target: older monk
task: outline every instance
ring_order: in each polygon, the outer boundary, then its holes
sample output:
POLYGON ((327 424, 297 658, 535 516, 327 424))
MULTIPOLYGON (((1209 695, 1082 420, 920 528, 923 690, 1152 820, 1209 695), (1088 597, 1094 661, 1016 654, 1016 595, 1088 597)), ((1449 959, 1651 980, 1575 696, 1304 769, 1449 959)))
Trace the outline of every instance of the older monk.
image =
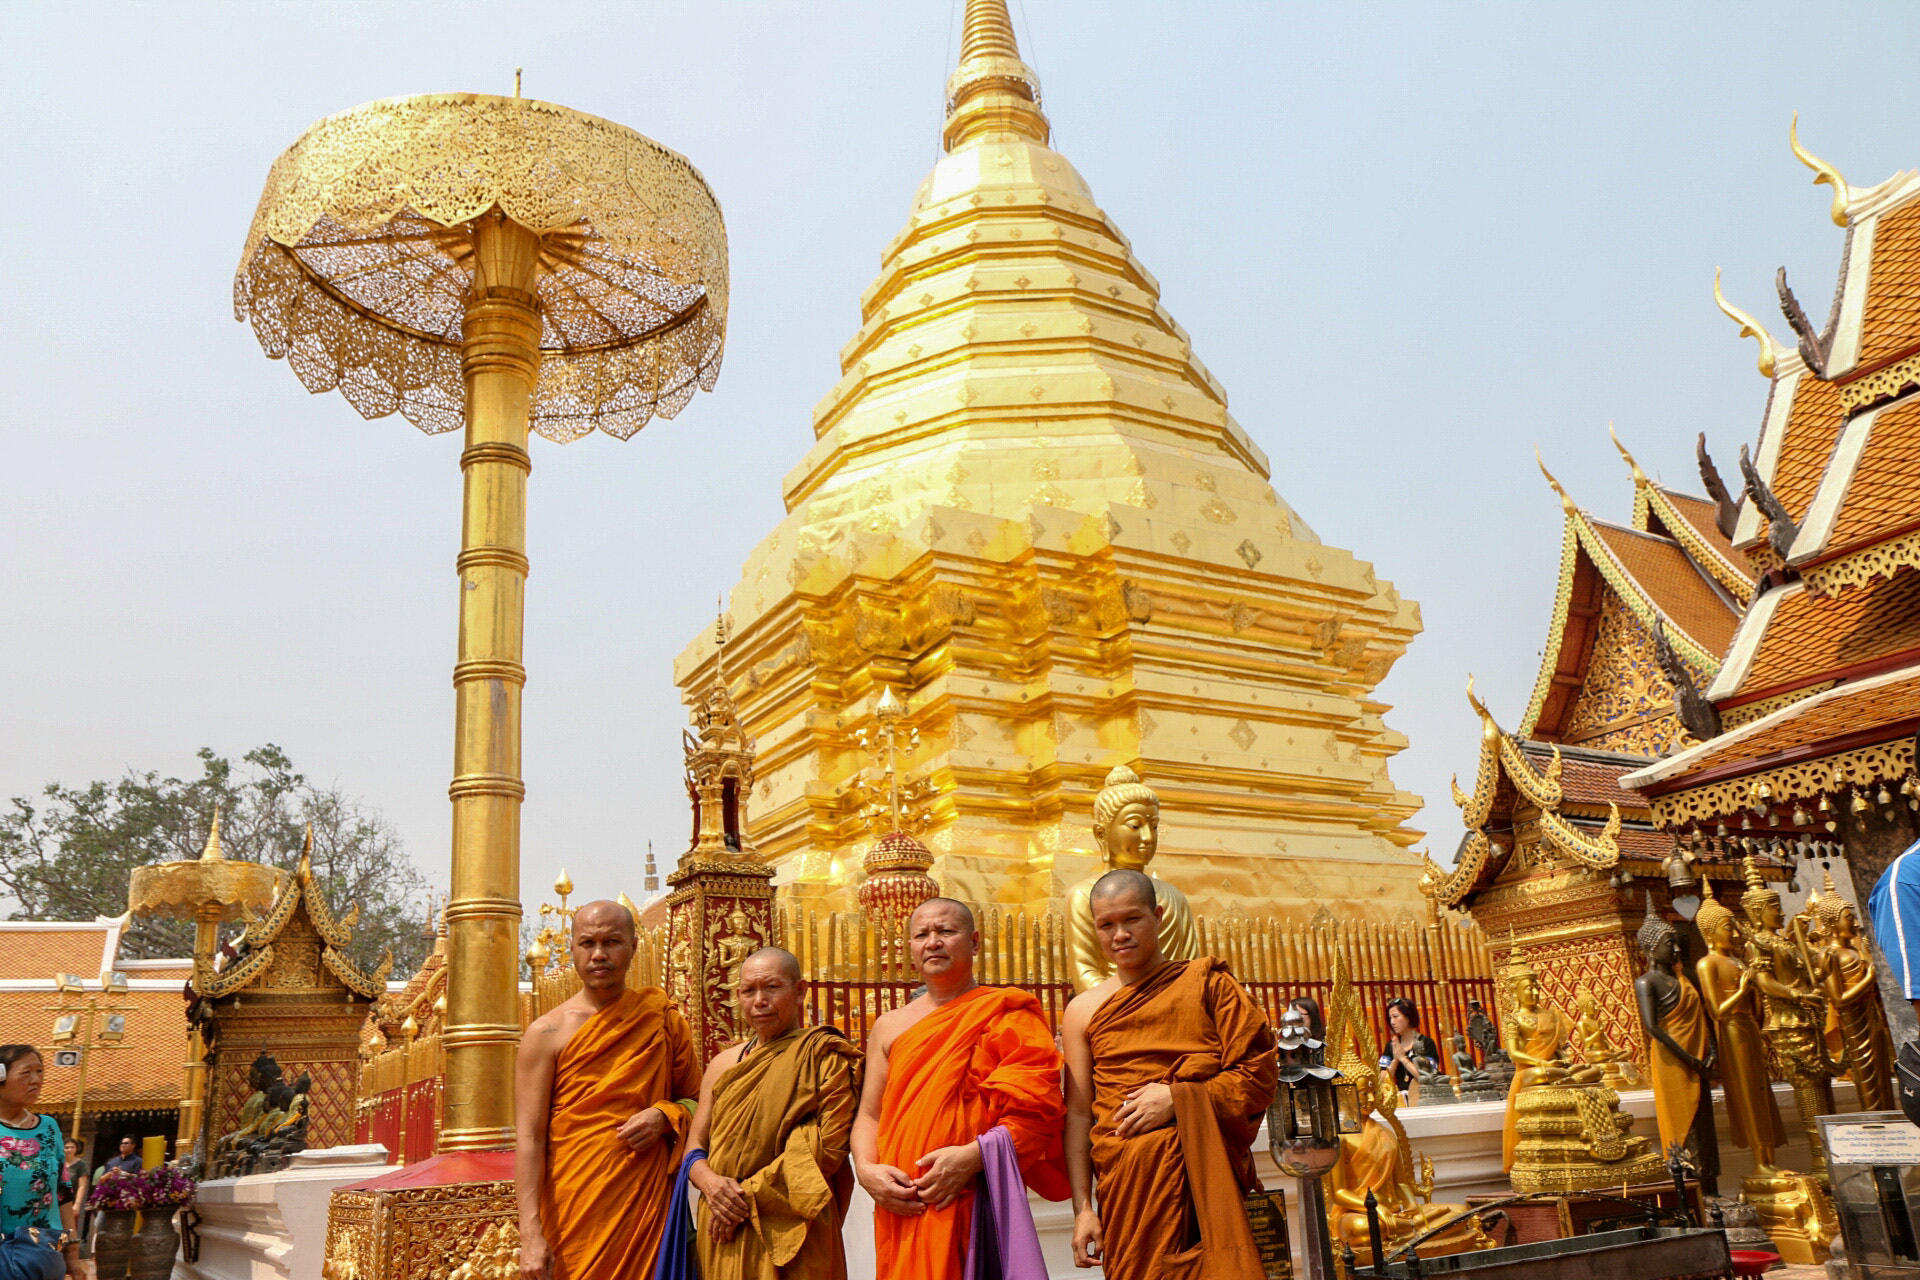
POLYGON ((738 1009, 753 1031, 748 1039, 722 1050, 707 1067, 688 1142, 693 1157, 688 1179, 703 1196, 697 1219, 698 1274, 704 1280, 845 1280, 846 1267, 841 1228, 852 1186, 847 1147, 857 1101, 860 1052, 836 1027, 801 1027, 803 985, 795 956, 770 946, 750 954, 742 965, 737 989, 738 1009))
POLYGON ((980 1138, 1003 1127, 1024 1184, 1051 1201, 1067 1197, 1060 1142, 1064 1111, 1059 1088, 1059 1056, 1039 1002, 1023 990, 978 985, 972 972, 980 941, 969 909, 952 899, 934 898, 915 909, 908 926, 910 958, 926 987, 926 993, 877 1020, 870 1036, 860 1110, 851 1135, 859 1182, 874 1199, 878 1280, 957 1280, 963 1273, 975 1209, 975 1186, 986 1164, 980 1138))
POLYGON ((1063 1023, 1067 1068, 1067 1156, 1075 1211, 1074 1258, 1077 1267, 1101 1266, 1108 1280, 1263 1280, 1265 1273, 1243 1209, 1244 1192, 1257 1188, 1250 1148, 1277 1086, 1277 1047, 1264 1015, 1218 960, 1169 961, 1159 951, 1161 912, 1150 878, 1125 868, 1103 875, 1089 893, 1094 929, 1115 972, 1069 1004, 1063 1023))
POLYGON ((525 1280, 624 1280, 651 1272, 666 1217, 666 1193, 675 1167, 674 1150, 689 1124, 701 1076, 687 1020, 658 988, 628 989, 625 978, 635 949, 635 921, 625 906, 598 900, 578 909, 572 920, 571 955, 583 989, 529 1026, 520 1046, 516 1069, 516 1189, 521 1237, 521 1273, 525 1280))

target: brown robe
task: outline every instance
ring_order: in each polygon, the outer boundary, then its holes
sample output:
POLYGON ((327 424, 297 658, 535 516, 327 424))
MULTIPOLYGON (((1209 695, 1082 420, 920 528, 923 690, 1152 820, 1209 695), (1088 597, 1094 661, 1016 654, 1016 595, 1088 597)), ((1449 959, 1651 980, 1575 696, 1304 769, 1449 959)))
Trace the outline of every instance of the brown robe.
POLYGON ((1144 981, 1115 991, 1093 1015, 1087 1030, 1093 1065, 1092 1153, 1103 1239, 1102 1269, 1106 1280, 1168 1280, 1205 1275, 1206 1280, 1262 1280, 1263 1274, 1242 1205, 1243 1192, 1257 1187, 1250 1147, 1277 1088, 1276 1045, 1264 1015, 1219 959, 1204 958, 1165 964, 1144 981), (1173 1085, 1177 1122, 1124 1140, 1116 1135, 1113 1114, 1130 1091, 1149 1082, 1173 1085))
POLYGON ((708 1204, 699 1204, 697 1249, 702 1280, 845 1280, 846 1268, 841 1228, 852 1185, 852 1170, 848 1160, 849 1134, 857 1105, 860 1049, 834 1027, 798 1028, 754 1050, 719 1077, 714 1086, 706 1158, 714 1172, 737 1181, 749 1202, 750 1216, 724 1244, 708 1230, 708 1204))

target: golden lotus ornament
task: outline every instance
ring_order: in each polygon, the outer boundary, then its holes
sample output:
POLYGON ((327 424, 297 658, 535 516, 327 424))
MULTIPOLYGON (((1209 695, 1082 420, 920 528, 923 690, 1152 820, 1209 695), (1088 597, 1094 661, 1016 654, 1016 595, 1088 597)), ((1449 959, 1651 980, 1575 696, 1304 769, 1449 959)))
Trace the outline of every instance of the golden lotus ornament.
POLYGON ((427 433, 465 429, 454 779, 444 1122, 440 1151, 502 1151, 512 1146, 512 1060, 520 1032, 517 993, 522 644, 529 432, 566 442, 596 430, 627 439, 655 416, 671 417, 718 378, 729 291, 724 220, 706 181, 684 157, 618 124, 543 101, 475 94, 439 94, 376 101, 319 121, 273 164, 233 283, 236 316, 249 322, 269 357, 285 358, 310 392, 339 391, 366 418, 399 413, 427 433))

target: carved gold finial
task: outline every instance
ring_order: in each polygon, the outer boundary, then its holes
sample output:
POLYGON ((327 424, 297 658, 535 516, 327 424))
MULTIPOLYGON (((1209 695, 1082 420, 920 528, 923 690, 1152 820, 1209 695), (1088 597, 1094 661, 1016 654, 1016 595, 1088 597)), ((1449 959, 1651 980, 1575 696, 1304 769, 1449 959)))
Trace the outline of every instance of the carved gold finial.
POLYGON ((518 99, 522 97, 522 68, 516 67, 514 75, 514 97, 518 99))
POLYGON ((1038 77, 1021 59, 1005 0, 966 0, 958 65, 947 81, 948 116, 942 137, 949 152, 977 138, 1013 136, 1046 145, 1051 129, 1041 106, 1038 77))
POLYGON ((297 875, 304 881, 312 878, 311 859, 313 848, 313 827, 310 822, 306 825, 303 848, 298 866, 297 875))
POLYGON ((1830 215, 1835 225, 1845 228, 1848 224, 1847 209, 1851 189, 1836 167, 1805 149, 1797 140, 1797 111, 1794 111, 1790 126, 1790 145, 1795 156, 1815 173, 1813 185, 1828 184, 1834 192, 1830 215))
POLYGON ((1559 496, 1564 511, 1570 515, 1576 514, 1577 509, 1573 501, 1559 482, 1546 467, 1537 447, 1536 450, 1536 460, 1542 473, 1554 491, 1559 496))
POLYGON ((1774 376, 1777 347, 1769 334, 1756 318, 1727 301, 1721 289, 1721 269, 1716 266, 1714 281, 1714 297, 1717 305, 1727 316, 1741 325, 1740 337, 1754 337, 1760 345, 1758 368, 1763 375, 1770 378, 1774 376))
POLYGON ((220 837, 221 807, 216 805, 207 839, 200 856, 202 860, 213 861, 226 860, 220 837))
POLYGON ((1482 720, 1484 735, 1490 738, 1495 737, 1500 733, 1499 727, 1484 702, 1475 693, 1475 677, 1470 673, 1467 680, 1466 695, 1470 705, 1482 720))
POLYGON ((567 871, 563 867, 553 885, 554 891, 564 899, 574 891, 574 885, 567 871))
POLYGON ((881 835, 897 832, 917 833, 929 824, 932 816, 924 805, 937 794, 937 787, 926 778, 903 778, 919 745, 919 728, 904 723, 909 710, 890 686, 884 686, 874 710, 874 726, 861 728, 855 736, 860 747, 874 762, 876 776, 858 778, 849 793, 862 807, 868 827, 881 835))
POLYGON ((1610 437, 1623 458, 1629 466, 1636 486, 1644 486, 1650 482, 1631 454, 1620 440, 1615 429, 1614 424, 1610 421, 1608 425, 1610 437))

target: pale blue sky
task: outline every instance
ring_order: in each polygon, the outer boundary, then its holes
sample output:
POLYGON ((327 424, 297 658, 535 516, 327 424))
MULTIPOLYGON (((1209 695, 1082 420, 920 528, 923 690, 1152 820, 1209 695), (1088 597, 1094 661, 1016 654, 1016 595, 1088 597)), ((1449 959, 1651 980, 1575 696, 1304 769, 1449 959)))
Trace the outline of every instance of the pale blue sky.
MULTIPOLYGON (((712 616, 714 598, 780 511, 779 480, 809 443, 808 417, 857 322, 856 301, 935 155, 957 0, 889 3, 10 5, 0 9, 0 46, 9 49, 0 236, 0 381, 9 453, 0 486, 0 665, 13 679, 0 734, 0 796, 145 767, 191 772, 197 746, 237 754, 267 739, 387 812, 436 883, 446 878, 458 444, 305 392, 231 317, 230 279, 267 166, 313 119, 376 97, 439 90, 508 91, 519 64, 529 93, 621 121, 683 152, 706 173, 728 216, 735 295, 720 389, 632 440, 533 446, 523 869, 530 903, 565 863, 583 894, 637 893, 647 838, 670 860, 686 839, 671 658, 712 616)), ((1766 386, 1709 295, 1712 270, 1781 336, 1771 275, 1784 262, 1810 313, 1825 315, 1842 239, 1786 141, 1796 107, 1805 141, 1863 187, 1920 162, 1912 5, 1202 5, 1015 0, 1015 19, 1063 150, 1127 234, 1275 470, 1275 484, 1329 542, 1354 550, 1423 606, 1426 629, 1382 689, 1412 747, 1392 765, 1443 857, 1459 834, 1446 778, 1472 765, 1475 726, 1460 691, 1470 669, 1509 728, 1521 712, 1544 636, 1561 517, 1532 463, 1536 443, 1583 504, 1624 521, 1631 488, 1604 430, 1610 418, 1649 471, 1693 489, 1692 438, 1703 429, 1726 464, 1757 429, 1766 386)))

